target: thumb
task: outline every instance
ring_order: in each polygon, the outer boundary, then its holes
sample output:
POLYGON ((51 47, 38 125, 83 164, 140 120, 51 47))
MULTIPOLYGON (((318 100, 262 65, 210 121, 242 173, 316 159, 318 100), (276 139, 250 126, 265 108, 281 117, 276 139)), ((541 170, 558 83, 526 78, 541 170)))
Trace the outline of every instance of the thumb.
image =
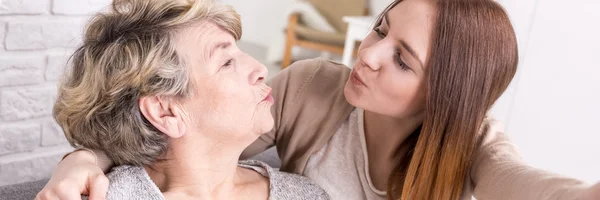
POLYGON ((107 191, 108 191, 109 181, 107 177, 102 174, 100 174, 90 178, 88 183, 87 185, 89 193, 89 200, 105 200, 107 191))

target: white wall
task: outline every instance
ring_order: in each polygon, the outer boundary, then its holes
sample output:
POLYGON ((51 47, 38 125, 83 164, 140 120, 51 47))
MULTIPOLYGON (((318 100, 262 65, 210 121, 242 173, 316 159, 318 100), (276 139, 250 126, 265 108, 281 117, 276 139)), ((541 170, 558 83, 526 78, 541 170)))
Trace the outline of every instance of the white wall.
POLYGON ((373 15, 377 15, 385 9, 390 3, 394 1, 395 0, 370 0, 369 2, 370 14, 373 15))
POLYGON ((494 112, 507 123, 507 132, 520 149, 525 159, 534 166, 587 181, 591 183, 600 181, 600 130, 598 126, 600 122, 600 66, 598 56, 600 52, 600 2, 591 0, 573 0, 568 2, 557 0, 505 0, 500 2, 505 5, 515 25, 519 40, 521 59, 519 72, 508 93, 504 96, 494 112))
POLYGON ((237 12, 241 15, 243 32, 242 40, 248 42, 260 45, 267 48, 271 43, 271 39, 277 34, 284 33, 283 29, 287 23, 287 19, 285 15, 286 10, 291 4, 293 0, 221 0, 222 3, 232 5, 237 12))
POLYGON ((56 82, 63 69, 64 63, 69 53, 78 42, 83 30, 83 24, 88 18, 87 14, 96 10, 108 4, 109 0, 92 0, 88 1, 74 0, 3 0, 0 4, 0 186, 4 185, 37 180, 48 177, 64 153, 72 149, 67 143, 61 130, 51 117, 52 108, 56 95, 56 82))

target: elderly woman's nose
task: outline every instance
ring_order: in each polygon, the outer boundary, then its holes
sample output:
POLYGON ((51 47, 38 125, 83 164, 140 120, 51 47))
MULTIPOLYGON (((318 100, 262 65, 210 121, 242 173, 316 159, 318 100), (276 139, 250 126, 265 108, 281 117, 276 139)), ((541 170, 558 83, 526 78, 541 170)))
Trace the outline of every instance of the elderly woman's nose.
POLYGON ((252 84, 264 83, 265 81, 266 76, 268 75, 268 71, 265 65, 261 63, 252 57, 248 55, 248 59, 247 59, 249 66, 247 66, 251 69, 250 82, 252 84))

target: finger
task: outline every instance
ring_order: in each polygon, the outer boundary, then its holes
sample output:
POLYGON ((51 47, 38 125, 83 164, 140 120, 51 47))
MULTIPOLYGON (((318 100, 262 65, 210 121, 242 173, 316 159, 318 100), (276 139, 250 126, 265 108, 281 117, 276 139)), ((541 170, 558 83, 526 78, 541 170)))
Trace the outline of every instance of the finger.
POLYGON ((42 191, 36 195, 35 200, 59 200, 59 198, 53 193, 48 191, 48 190, 44 190, 42 191))
POLYGON ((91 179, 89 185, 89 200, 105 200, 109 185, 109 181, 107 177, 105 175, 101 174, 100 174, 91 179))
POLYGON ((54 190, 54 192, 58 198, 56 199, 65 200, 81 200, 80 190, 69 182, 69 179, 65 181, 59 182, 54 190))

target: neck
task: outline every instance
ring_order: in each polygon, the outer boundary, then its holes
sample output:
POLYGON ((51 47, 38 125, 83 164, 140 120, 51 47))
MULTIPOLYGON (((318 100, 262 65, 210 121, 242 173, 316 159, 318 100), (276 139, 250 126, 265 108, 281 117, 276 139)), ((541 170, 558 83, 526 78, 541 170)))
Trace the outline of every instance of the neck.
POLYGON ((365 110, 364 113, 364 126, 365 136, 369 153, 375 155, 381 155, 379 157, 386 160, 389 159, 394 160, 399 156, 403 156, 397 154, 404 141, 419 127, 422 125, 423 117, 419 115, 403 118, 397 118, 383 115, 365 110))
POLYGON ((169 149, 165 155, 163 161, 158 161, 151 166, 145 167, 147 172, 163 193, 174 193, 197 197, 204 199, 219 199, 236 193, 236 184, 242 181, 243 169, 238 168, 238 160, 245 146, 241 144, 214 140, 203 136, 203 134, 188 134, 184 137, 170 140, 169 149))

